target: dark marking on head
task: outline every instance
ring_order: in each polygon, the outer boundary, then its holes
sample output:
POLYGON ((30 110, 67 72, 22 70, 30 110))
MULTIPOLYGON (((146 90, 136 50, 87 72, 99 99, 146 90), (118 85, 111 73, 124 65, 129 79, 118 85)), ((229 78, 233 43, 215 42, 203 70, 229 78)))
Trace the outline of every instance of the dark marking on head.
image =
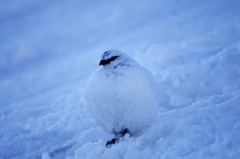
POLYGON ((103 55, 104 56, 108 56, 109 55, 109 51, 105 51, 103 55))
POLYGON ((120 56, 114 56, 109 59, 105 60, 101 60, 99 64, 99 65, 103 65, 110 64, 110 62, 115 60, 115 59, 119 57, 120 56))

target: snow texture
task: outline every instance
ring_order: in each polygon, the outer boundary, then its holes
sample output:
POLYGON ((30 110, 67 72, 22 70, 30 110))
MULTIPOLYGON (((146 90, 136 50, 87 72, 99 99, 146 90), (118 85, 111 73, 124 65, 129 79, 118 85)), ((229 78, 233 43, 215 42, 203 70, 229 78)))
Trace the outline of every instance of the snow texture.
POLYGON ((89 115, 94 123, 102 128, 107 132, 117 135, 126 129, 130 132, 130 134, 135 136, 152 124, 153 121, 157 114, 157 109, 158 105, 156 85, 154 79, 152 75, 149 71, 142 67, 135 61, 126 55, 126 54, 116 50, 109 50, 103 54, 101 62, 105 62, 100 68, 96 70, 90 78, 86 85, 84 93, 84 104, 89 115), (109 61, 110 58, 114 61, 109 61))
POLYGON ((211 0, 207 1, 197 0, 154 0, 150 2, 145 0, 119 1, 90 1, 38 0, 34 1, 24 0, 0 0, 0 7, 0 159, 80 159, 84 158, 99 159, 123 159, 147 158, 156 159, 236 159, 240 158, 240 32, 240 3, 236 0, 211 0), (82 99, 84 87, 93 71, 98 68, 99 60, 102 53, 112 48, 125 52, 143 67, 151 71, 156 81, 158 107, 156 119, 146 131, 140 135, 131 137, 127 134, 116 144, 107 149, 105 145, 113 136, 92 123, 86 112, 82 99))

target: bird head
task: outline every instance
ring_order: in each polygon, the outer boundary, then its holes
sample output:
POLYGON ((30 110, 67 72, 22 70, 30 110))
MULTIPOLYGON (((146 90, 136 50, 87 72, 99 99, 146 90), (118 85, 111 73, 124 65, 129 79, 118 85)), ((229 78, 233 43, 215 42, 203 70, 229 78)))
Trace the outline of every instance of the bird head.
POLYGON ((128 65, 126 66, 136 65, 137 62, 130 58, 129 56, 122 52, 117 50, 109 50, 105 52, 104 52, 102 56, 102 58, 99 64, 100 65, 104 66, 105 67, 112 67, 116 68, 119 65, 128 65))

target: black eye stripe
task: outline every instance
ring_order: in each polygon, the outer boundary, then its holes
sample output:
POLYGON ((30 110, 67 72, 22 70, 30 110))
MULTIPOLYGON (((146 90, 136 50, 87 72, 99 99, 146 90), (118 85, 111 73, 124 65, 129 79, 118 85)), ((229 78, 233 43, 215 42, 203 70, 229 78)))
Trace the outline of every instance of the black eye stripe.
POLYGON ((99 64, 100 65, 105 65, 110 63, 110 62, 115 60, 118 56, 114 56, 109 59, 105 60, 101 60, 99 64))

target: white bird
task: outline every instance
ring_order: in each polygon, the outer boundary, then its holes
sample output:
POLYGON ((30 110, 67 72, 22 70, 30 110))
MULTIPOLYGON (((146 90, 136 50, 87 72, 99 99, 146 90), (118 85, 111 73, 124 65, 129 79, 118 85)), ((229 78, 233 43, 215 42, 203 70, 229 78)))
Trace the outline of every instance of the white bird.
POLYGON ((110 50, 103 53, 102 58, 99 64, 102 66, 92 74, 85 87, 83 99, 85 108, 93 123, 99 126, 107 132, 115 135, 113 139, 107 142, 106 146, 113 143, 128 132, 132 136, 136 136, 146 128, 150 126, 157 114, 157 108, 158 106, 155 81, 151 73, 146 69, 142 67, 134 60, 122 52, 115 50, 110 50))

